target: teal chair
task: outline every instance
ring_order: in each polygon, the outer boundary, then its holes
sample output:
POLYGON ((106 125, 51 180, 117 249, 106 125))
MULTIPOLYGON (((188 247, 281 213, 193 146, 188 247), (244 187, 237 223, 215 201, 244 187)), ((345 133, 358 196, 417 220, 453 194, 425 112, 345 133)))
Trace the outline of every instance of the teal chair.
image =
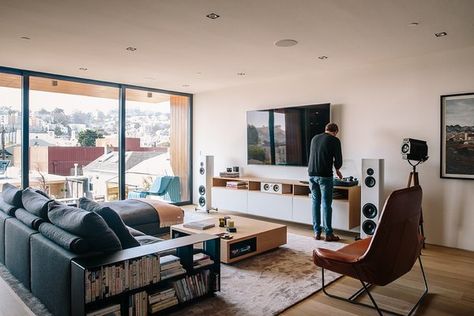
POLYGON ((180 181, 178 176, 162 176, 156 178, 148 191, 133 191, 128 193, 128 199, 137 198, 145 198, 149 195, 161 196, 165 201, 174 202, 181 202, 181 196, 180 181))

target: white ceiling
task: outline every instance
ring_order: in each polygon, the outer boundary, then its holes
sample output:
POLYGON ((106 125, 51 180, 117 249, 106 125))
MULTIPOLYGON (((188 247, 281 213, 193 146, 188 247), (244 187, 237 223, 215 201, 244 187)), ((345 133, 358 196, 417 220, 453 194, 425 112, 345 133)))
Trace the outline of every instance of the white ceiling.
POLYGON ((142 0, 138 1, 122 0, 0 0, 0 66, 12 67, 193 93, 267 80, 317 72, 338 71, 366 64, 378 63, 445 50, 457 49, 474 45, 474 0, 240 0, 142 0), (283 48, 274 46, 275 41, 286 38, 298 40, 298 46, 283 48), (205 17, 212 12, 219 14, 220 19, 212 20, 205 17), (434 32, 448 32, 447 37, 435 38, 434 32), (138 48, 135 52, 126 51, 129 46, 138 48), (329 56, 326 60, 317 59, 322 55, 329 56), (418 26, 408 26, 412 22, 419 22, 418 26), (247 76, 238 76, 237 72, 245 72, 247 76), (87 67, 88 71, 80 71, 79 67, 87 67), (21 39, 24 35, 31 40, 21 39))

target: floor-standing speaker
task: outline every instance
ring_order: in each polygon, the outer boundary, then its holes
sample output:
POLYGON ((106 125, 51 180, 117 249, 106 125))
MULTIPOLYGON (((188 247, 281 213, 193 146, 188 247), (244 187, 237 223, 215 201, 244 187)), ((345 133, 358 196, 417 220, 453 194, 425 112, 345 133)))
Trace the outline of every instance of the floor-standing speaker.
POLYGON ((361 204, 361 218, 360 237, 365 238, 372 236, 375 232, 383 206, 384 200, 383 201, 384 187, 384 159, 362 159, 362 171, 361 204))
POLYGON ((211 192, 212 184, 212 180, 214 173, 214 156, 206 155, 205 157, 204 155, 199 158, 198 172, 199 170, 198 181, 198 206, 195 210, 204 210, 208 213, 212 208, 211 192))

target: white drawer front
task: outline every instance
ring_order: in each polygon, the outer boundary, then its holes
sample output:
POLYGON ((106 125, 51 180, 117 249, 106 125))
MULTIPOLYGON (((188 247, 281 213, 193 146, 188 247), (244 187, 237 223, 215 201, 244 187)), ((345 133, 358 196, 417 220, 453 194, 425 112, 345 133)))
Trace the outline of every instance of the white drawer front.
POLYGON ((212 187, 212 207, 226 210, 235 211, 246 213, 247 211, 247 206, 248 192, 247 190, 229 189, 221 187, 212 187))
POLYGON ((292 195, 283 195, 268 193, 264 193, 256 191, 248 191, 248 213, 260 216, 291 221, 292 219, 292 195))

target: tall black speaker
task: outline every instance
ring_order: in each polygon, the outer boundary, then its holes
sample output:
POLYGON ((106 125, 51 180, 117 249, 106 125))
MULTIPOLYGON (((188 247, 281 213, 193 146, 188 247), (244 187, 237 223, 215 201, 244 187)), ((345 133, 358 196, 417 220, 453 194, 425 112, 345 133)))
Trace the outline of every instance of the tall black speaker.
POLYGON ((360 237, 365 238, 372 236, 375 232, 383 206, 384 178, 384 159, 362 159, 362 175, 361 198, 361 218, 360 237))

